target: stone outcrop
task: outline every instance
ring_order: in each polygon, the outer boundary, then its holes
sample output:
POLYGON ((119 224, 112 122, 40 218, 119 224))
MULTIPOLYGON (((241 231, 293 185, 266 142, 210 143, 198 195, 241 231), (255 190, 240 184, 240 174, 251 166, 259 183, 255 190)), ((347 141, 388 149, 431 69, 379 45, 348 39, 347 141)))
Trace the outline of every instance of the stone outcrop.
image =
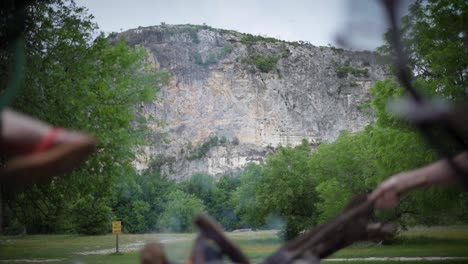
POLYGON ((182 25, 176 26, 162 25, 135 29, 121 33, 118 37, 125 37, 131 45, 142 45, 148 50, 151 62, 159 69, 168 71, 171 75, 168 85, 159 91, 155 101, 142 107, 146 116, 159 121, 150 123, 152 135, 148 138, 150 145, 137 151, 136 165, 139 170, 146 168, 151 160, 162 165, 163 173, 178 180, 185 179, 195 172, 205 172, 215 176, 241 168, 250 162, 260 162, 278 146, 297 145, 305 139, 312 145, 336 139, 342 130, 359 131, 372 121, 373 117, 361 108, 370 100, 368 89, 378 80, 386 78, 386 71, 381 58, 377 53, 348 51, 331 47, 317 47, 307 43, 287 42, 202 26, 182 25))

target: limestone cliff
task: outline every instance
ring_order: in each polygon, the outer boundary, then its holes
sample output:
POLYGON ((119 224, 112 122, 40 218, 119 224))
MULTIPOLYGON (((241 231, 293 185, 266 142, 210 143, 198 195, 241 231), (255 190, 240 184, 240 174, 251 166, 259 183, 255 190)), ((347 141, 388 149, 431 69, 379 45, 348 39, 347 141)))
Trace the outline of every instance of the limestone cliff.
POLYGON ((158 92, 158 99, 150 104, 142 106, 145 114, 159 121, 150 124, 153 133, 149 138, 150 145, 138 151, 136 165, 138 169, 144 169, 153 158, 163 164, 164 173, 178 180, 183 180, 195 172, 205 172, 216 176, 242 167, 249 162, 259 162, 278 145, 298 145, 305 139, 312 145, 336 139, 341 130, 356 131, 361 130, 372 120, 372 116, 361 111, 363 105, 369 100, 368 89, 378 80, 385 78, 386 71, 378 55, 370 52, 356 52, 328 47, 317 47, 307 43, 287 42, 202 26, 182 25, 176 26, 163 25, 134 29, 121 33, 118 37, 125 37, 131 45, 142 45, 149 51, 151 60, 158 68, 167 70, 172 75, 169 84, 158 92))

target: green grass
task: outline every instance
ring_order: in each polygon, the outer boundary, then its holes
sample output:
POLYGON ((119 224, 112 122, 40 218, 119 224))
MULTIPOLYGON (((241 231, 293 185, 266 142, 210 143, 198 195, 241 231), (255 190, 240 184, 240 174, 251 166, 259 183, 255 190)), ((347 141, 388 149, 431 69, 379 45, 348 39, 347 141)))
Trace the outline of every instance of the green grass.
POLYGON ((331 262, 327 262, 327 261, 321 263, 340 264, 345 264, 343 263, 350 264, 361 264, 359 263, 368 264, 423 264, 421 263, 428 264, 466 264, 467 260, 449 260, 445 261, 380 261, 352 262, 334 262, 336 261, 331 262))
POLYGON ((429 256, 452 257, 464 257, 468 256, 468 240, 455 240, 435 241, 431 239, 426 239, 422 240, 408 240, 401 244, 377 246, 378 245, 356 245, 342 250, 334 254, 332 257, 343 258, 348 258, 368 256, 379 257, 414 257, 429 256))
POLYGON ((402 232, 400 236, 406 238, 416 238, 425 237, 429 238, 452 239, 468 239, 468 226, 439 226, 435 227, 414 227, 406 231, 402 232))
MULTIPOLYGON (((113 255, 109 254, 103 255, 91 255, 83 256, 75 253, 115 248, 115 235, 95 236, 57 235, 35 235, 33 236, 15 236, 11 237, 7 236, 0 237, 0 260, 12 259, 45 258, 43 259, 59 258, 57 259, 66 258, 67 260, 63 262, 52 262, 55 263, 75 263, 69 261, 79 261, 82 263, 137 263, 138 255, 136 252, 124 253, 121 255, 113 255)), ((165 246, 170 257, 177 257, 181 256, 186 257, 190 251, 193 234, 158 234, 124 235, 119 236, 119 243, 121 250, 125 245, 138 243, 143 244, 152 241, 163 241, 169 239, 176 239, 176 242, 167 243, 165 246)))
MULTIPOLYGON (((80 252, 115 248, 115 236, 111 235, 97 236, 57 235, 35 235, 33 236, 0 236, 0 260, 25 259, 32 258, 39 259, 63 259, 62 261, 50 263, 111 263, 115 264, 126 263, 139 263, 139 255, 136 251, 117 254, 91 255, 81 255, 75 254, 80 252)), ((329 258, 396 257, 424 257, 433 256, 468 257, 468 226, 452 226, 450 227, 434 227, 430 228, 418 227, 402 232, 390 245, 379 245, 367 242, 357 244, 336 253, 329 258)), ((137 244, 141 245, 150 241, 165 241, 169 239, 175 240, 165 244, 165 250, 170 258, 177 261, 184 261, 190 253, 194 234, 153 234, 127 235, 120 235, 120 248, 124 248, 130 244, 137 244)), ((259 262, 281 246, 281 242, 276 236, 275 231, 260 231, 244 233, 228 233, 229 237, 238 244, 254 263, 259 262)), ((361 262, 368 264, 382 264, 429 263, 433 264, 442 263, 467 263, 468 260, 451 260, 447 261, 417 261, 401 262, 393 261, 361 262)), ((327 263, 360 263, 358 262, 333 262, 327 263)))

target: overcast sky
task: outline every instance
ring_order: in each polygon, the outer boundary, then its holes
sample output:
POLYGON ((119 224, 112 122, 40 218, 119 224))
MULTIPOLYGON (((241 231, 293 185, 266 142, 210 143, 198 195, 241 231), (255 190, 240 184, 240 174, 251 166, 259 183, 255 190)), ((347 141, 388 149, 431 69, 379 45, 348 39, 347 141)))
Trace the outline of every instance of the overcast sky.
POLYGON ((132 1, 124 0, 75 0, 80 5, 86 6, 93 15, 101 30, 105 32, 118 32, 140 26, 147 26, 158 25, 162 22, 169 24, 205 24, 217 28, 230 29, 246 33, 265 35, 291 41, 303 40, 308 41, 317 46, 336 45, 335 38, 340 33, 350 36, 355 48, 362 49, 373 49, 382 43, 382 33, 385 29, 383 12, 377 4, 378 0, 136 0, 132 1))

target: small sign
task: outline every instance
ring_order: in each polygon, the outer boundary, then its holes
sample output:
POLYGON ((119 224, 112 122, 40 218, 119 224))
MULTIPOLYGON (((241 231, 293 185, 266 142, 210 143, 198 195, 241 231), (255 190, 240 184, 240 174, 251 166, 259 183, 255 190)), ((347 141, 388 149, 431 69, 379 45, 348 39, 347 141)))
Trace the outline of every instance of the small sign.
POLYGON ((112 221, 112 233, 115 234, 121 234, 121 221, 112 221))

